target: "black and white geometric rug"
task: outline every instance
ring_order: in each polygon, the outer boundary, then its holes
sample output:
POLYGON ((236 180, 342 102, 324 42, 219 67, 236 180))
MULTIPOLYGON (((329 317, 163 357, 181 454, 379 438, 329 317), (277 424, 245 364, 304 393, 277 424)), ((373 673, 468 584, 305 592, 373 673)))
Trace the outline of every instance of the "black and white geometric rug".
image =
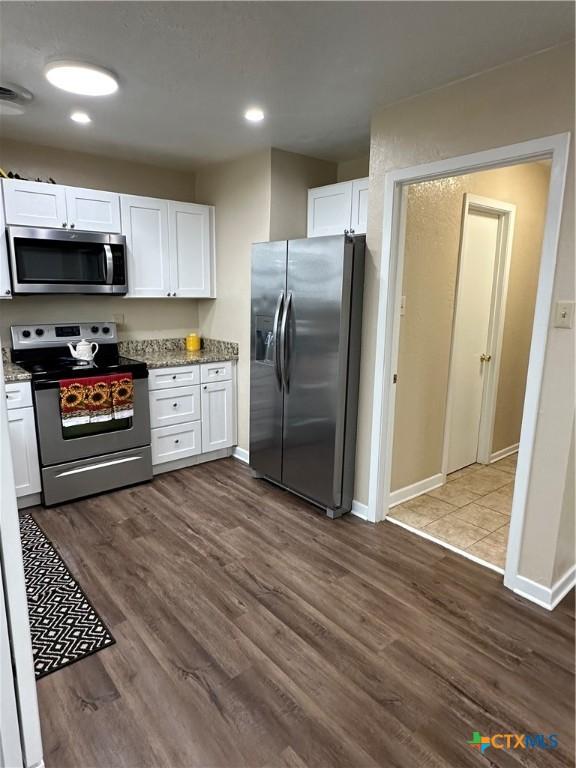
POLYGON ((20 517, 20 529, 36 680, 115 643, 114 639, 67 568, 60 556, 30 515, 20 517))

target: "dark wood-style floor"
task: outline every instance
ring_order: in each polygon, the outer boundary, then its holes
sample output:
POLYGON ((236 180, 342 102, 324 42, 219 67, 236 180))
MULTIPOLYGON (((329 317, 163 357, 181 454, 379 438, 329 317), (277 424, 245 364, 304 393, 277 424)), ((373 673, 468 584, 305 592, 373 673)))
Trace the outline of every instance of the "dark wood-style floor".
POLYGON ((188 767, 351 768, 362 766, 401 768, 488 766, 572 766, 574 745, 574 608, 573 595, 551 614, 505 591, 498 575, 389 523, 374 527, 350 516, 332 522, 301 500, 251 476, 247 468, 230 458, 155 478, 154 483, 35 513, 35 518, 59 550, 117 639, 116 645, 38 681, 46 768, 188 767), (467 744, 473 733, 558 733, 557 750, 487 750, 484 756, 467 744))

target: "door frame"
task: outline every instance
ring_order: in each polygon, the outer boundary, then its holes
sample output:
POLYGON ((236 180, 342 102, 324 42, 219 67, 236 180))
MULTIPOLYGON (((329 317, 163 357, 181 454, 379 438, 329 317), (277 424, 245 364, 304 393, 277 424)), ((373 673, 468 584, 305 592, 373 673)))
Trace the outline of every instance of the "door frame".
POLYGON ((529 485, 553 296, 554 280, 568 160, 570 136, 569 132, 387 172, 384 181, 384 203, 379 281, 379 296, 374 378, 374 388, 368 508, 366 518, 374 523, 385 519, 389 509, 395 401, 394 375, 397 369, 401 290, 404 254, 401 225, 407 184, 458 175, 544 159, 551 159, 552 163, 528 371, 504 582, 512 589, 517 584, 520 550, 529 485))
POLYGON ((461 226, 461 233, 451 334, 451 340, 442 462, 442 474, 445 481, 448 471, 449 443, 454 391, 454 334, 456 326, 458 309, 461 301, 461 282, 460 277, 463 257, 467 243, 468 216, 472 212, 486 213, 498 216, 497 252, 493 270, 492 290, 487 345, 486 352, 492 356, 491 364, 485 371, 481 408, 477 457, 478 463, 489 464, 491 460, 496 407, 497 390, 499 377, 509 276, 515 224, 516 205, 470 193, 464 193, 461 226))

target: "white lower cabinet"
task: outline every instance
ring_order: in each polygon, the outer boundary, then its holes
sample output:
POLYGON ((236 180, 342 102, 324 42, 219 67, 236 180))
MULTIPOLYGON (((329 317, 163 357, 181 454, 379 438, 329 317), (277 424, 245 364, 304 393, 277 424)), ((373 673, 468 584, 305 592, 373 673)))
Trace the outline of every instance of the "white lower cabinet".
POLYGON ((174 468, 225 455, 221 453, 216 456, 209 455, 232 447, 236 442, 236 414, 235 363, 228 361, 215 364, 211 363, 152 370, 149 375, 149 392, 151 427, 152 461, 154 466, 168 465, 159 471, 171 470, 170 462, 179 462, 174 468))
POLYGON ((154 465, 198 455, 202 452, 201 435, 201 422, 197 421, 173 426, 152 429, 152 438, 151 445, 153 466, 154 465))
POLYGON ((36 436, 34 412, 33 407, 8 408, 8 423, 17 498, 41 492, 41 483, 36 436))
POLYGON ((234 409, 232 381, 222 381, 202 385, 201 395, 202 413, 202 443, 204 452, 212 451, 228 447, 234 444, 234 409))

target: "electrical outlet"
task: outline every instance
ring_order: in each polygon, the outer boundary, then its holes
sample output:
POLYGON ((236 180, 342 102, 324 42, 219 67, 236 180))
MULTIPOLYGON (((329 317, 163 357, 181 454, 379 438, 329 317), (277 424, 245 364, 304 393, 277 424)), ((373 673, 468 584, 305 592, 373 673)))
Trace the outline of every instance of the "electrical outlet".
POLYGON ((401 298, 400 307, 400 316, 405 316, 406 310, 406 297, 404 294, 401 298))
POLYGON ((574 302, 568 301, 557 301, 555 306, 554 321, 554 327, 568 329, 572 328, 574 319, 574 302))

